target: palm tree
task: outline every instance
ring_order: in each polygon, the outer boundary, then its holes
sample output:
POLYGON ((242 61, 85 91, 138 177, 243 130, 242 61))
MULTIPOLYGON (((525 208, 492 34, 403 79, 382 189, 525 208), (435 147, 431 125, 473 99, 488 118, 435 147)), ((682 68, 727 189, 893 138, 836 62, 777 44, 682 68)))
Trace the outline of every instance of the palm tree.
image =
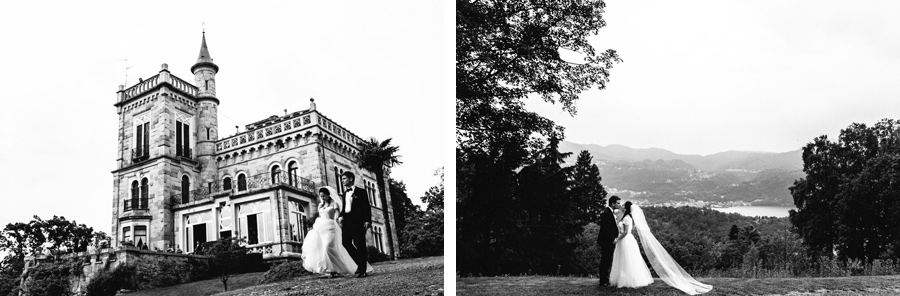
POLYGON ((385 180, 384 176, 385 172, 385 168, 389 168, 401 164, 400 156, 396 154, 400 148, 390 145, 391 138, 381 142, 373 137, 366 141, 362 142, 358 162, 359 167, 373 172, 376 176, 379 197, 382 205, 382 211, 385 222, 390 260, 395 260, 392 228, 389 217, 388 210, 389 203, 387 201, 384 188, 385 180))

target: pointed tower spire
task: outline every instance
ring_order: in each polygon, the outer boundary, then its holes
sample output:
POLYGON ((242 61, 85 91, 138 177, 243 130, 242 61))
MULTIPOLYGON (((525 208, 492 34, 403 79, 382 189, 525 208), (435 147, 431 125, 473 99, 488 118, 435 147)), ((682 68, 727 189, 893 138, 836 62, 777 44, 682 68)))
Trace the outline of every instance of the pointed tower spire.
POLYGON ((195 64, 192 66, 191 71, 194 72, 197 67, 207 66, 213 69, 213 71, 218 72, 218 67, 213 61, 209 52, 205 36, 205 28, 202 34, 202 39, 200 51, 198 58, 195 64))

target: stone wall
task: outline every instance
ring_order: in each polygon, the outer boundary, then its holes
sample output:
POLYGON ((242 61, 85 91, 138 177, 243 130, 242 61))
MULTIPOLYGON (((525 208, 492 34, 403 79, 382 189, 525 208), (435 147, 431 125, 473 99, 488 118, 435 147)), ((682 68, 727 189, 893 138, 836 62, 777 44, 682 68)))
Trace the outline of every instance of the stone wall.
MULTIPOLYGON (((185 262, 189 260, 196 259, 206 260, 207 258, 203 256, 160 252, 144 250, 140 250, 133 248, 118 248, 114 249, 106 249, 96 250, 92 252, 82 252, 63 255, 58 258, 55 262, 81 262, 82 266, 82 275, 78 276, 72 276, 70 280, 72 291, 76 295, 83 295, 84 290, 93 278, 104 271, 111 271, 117 267, 124 264, 133 264, 137 259, 158 261, 167 260, 173 260, 185 262)), ((28 274, 28 269, 40 264, 51 264, 52 262, 48 260, 49 256, 41 256, 37 257, 26 257, 24 274, 28 274)))

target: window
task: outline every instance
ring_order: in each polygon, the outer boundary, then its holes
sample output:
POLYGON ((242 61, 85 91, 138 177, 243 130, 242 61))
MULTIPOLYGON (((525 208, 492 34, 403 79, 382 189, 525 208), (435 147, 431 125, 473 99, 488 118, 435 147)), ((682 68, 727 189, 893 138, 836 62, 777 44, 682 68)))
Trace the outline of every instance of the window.
POLYGON ((206 139, 209 140, 210 140, 210 133, 211 129, 209 128, 207 128, 206 131, 206 139))
POLYGON ((305 236, 306 232, 306 227, 305 222, 306 216, 304 207, 297 201, 289 201, 290 210, 290 214, 289 216, 290 222, 291 240, 293 241, 302 242, 305 236))
POLYGON ((189 134, 190 133, 189 124, 176 121, 176 156, 182 156, 188 158, 190 158, 192 154, 190 149, 189 134))
POLYGON ((149 122, 143 123, 139 122, 135 128, 135 146, 133 152, 133 159, 141 160, 146 159, 149 155, 149 122))
POLYGON ((238 177, 238 191, 243 191, 247 190, 247 186, 246 175, 244 174, 239 174, 238 177))
POLYGON ((298 186, 297 169, 297 162, 295 161, 291 161, 288 165, 288 180, 290 185, 293 186, 298 186))
POLYGON ((232 237, 233 228, 234 222, 233 216, 234 216, 232 205, 228 205, 222 206, 219 210, 219 238, 228 238, 232 237))
POLYGON ((142 248, 149 243, 147 236, 147 226, 135 226, 134 229, 134 238, 135 246, 141 247, 142 248))
POLYGON ((149 187, 149 182, 148 178, 143 178, 141 182, 141 197, 138 204, 133 205, 141 209, 147 209, 148 207, 149 187))
POLYGON ((374 206, 372 207, 377 207, 377 203, 376 188, 374 187, 374 183, 369 181, 364 181, 366 185, 366 191, 369 198, 370 205, 374 206))
POLYGON ((382 236, 383 236, 381 228, 377 226, 372 226, 372 231, 375 247, 382 253, 384 253, 383 243, 383 239, 382 236))
POLYGON ((226 177, 223 181, 223 190, 231 190, 232 188, 232 180, 230 177, 226 177))
POLYGON ((139 182, 136 180, 132 182, 131 187, 131 196, 130 200, 128 204, 125 208, 126 211, 130 210, 134 208, 138 205, 138 203, 140 196, 139 182))
POLYGON ((206 226, 214 220, 213 212, 209 211, 205 211, 184 216, 184 239, 185 251, 190 253, 196 251, 197 246, 207 241, 208 229, 214 229, 213 225, 206 226))
POLYGON ((190 182, 188 176, 183 176, 182 178, 181 191, 182 199, 182 203, 186 203, 190 202, 190 196, 189 192, 190 186, 190 182))
POLYGON ((133 240, 132 239, 130 229, 130 227, 125 227, 123 228, 122 237, 122 241, 124 242, 133 240))
POLYGON ((336 187, 335 185, 336 190, 338 190, 340 194, 344 192, 341 187, 342 186, 339 172, 337 167, 334 167, 334 174, 336 182, 336 187))
POLYGON ((334 168, 336 183, 337 183, 335 187, 338 190, 339 194, 342 194, 347 190, 341 181, 341 176, 344 172, 344 170, 339 168, 335 166, 334 168))
POLYGON ((247 239, 247 244, 252 245, 271 242, 275 241, 276 232, 276 228, 273 224, 272 213, 269 200, 262 200, 260 201, 238 205, 238 222, 239 227, 238 235, 247 239))
POLYGON ((272 184, 277 184, 281 173, 280 167, 277 165, 276 165, 272 167, 271 172, 272 184))

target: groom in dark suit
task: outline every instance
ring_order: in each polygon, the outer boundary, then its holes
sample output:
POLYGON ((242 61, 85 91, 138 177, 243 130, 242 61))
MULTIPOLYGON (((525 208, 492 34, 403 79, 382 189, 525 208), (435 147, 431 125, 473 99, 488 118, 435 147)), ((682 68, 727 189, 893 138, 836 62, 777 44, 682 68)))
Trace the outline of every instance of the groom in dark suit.
POLYGON ((367 277, 367 256, 366 233, 371 224, 371 211, 367 194, 365 190, 361 188, 355 187, 355 176, 352 172, 346 171, 341 176, 341 181, 346 191, 341 193, 343 197, 341 226, 342 232, 342 244, 358 266, 356 273, 356 278, 367 277))
POLYGON ((614 195, 608 199, 609 206, 604 208, 600 215, 600 228, 597 240, 601 254, 599 281, 600 286, 609 286, 609 278, 615 246, 614 241, 619 234, 619 230, 615 218, 613 210, 621 207, 619 203, 620 198, 614 195))

